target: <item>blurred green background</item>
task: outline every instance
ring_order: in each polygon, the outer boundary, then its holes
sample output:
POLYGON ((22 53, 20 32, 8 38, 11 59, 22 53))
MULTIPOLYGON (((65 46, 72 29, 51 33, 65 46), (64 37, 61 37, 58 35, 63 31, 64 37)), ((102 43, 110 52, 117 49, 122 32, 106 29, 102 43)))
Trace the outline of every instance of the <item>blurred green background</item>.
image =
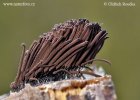
MULTIPOLYGON (((21 50, 20 43, 25 42, 29 46, 33 40, 38 38, 39 35, 45 32, 49 31, 54 24, 63 22, 70 19, 86 18, 92 21, 101 23, 103 29, 106 29, 109 34, 109 38, 106 42, 104 46, 97 56, 97 58, 104 58, 110 60, 112 63, 112 67, 110 67, 106 64, 102 63, 101 64, 104 68, 108 74, 111 74, 115 85, 118 97, 118 100, 140 100, 140 63, 139 65, 140 59, 140 30, 139 26, 140 16, 140 12, 139 14, 140 9, 139 0, 123 0, 123 2, 133 2, 137 5, 134 7, 116 7, 104 6, 104 2, 107 2, 108 0, 67 0, 8 0, 0 0, 0 94, 8 93, 9 89, 9 85, 14 79, 16 74, 20 56, 21 50), (32 2, 36 3, 35 7, 5 7, 1 4, 4 2, 32 2)), ((112 2, 114 1, 118 2, 122 2, 122 0, 111 0, 112 2)))

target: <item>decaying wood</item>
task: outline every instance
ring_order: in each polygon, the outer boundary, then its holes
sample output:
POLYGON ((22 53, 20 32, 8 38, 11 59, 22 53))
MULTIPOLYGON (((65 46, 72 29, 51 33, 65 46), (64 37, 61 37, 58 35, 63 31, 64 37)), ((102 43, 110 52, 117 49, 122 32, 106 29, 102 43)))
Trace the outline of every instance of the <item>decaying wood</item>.
POLYGON ((28 84, 26 84, 24 89, 23 89, 18 92, 11 92, 9 96, 2 100, 117 100, 116 95, 113 83, 110 75, 105 75, 105 76, 87 79, 72 79, 59 81, 53 82, 47 84, 43 84, 35 87, 33 87, 28 84))

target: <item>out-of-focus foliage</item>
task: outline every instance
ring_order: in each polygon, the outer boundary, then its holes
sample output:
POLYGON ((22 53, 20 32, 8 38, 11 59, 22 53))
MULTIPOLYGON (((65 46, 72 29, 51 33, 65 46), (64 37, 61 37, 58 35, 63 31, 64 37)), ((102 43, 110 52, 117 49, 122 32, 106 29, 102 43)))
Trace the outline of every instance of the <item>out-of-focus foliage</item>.
MULTIPOLYGON (((140 49, 140 38, 139 40, 140 34, 140 28, 138 28, 139 24, 140 13, 139 12, 140 8, 138 0, 134 0, 130 2, 135 2, 136 6, 134 7, 114 7, 104 6, 105 0, 68 0, 25 0, 0 0, 0 95, 9 91, 9 85, 15 78, 20 56, 21 52, 20 43, 25 42, 28 48, 33 40, 38 38, 39 35, 50 30, 53 25, 59 23, 63 22, 70 19, 86 18, 91 21, 98 22, 102 25, 102 28, 107 30, 110 38, 106 41, 104 46, 97 56, 97 58, 102 58, 109 59, 112 63, 112 67, 109 67, 107 64, 94 62, 105 67, 106 72, 112 75, 116 88, 118 96, 118 100, 136 100, 140 99, 140 82, 139 73, 140 69, 139 65, 140 49), (35 2, 37 6, 33 7, 5 7, 1 4, 4 2, 35 2)), ((117 0, 115 1, 122 2, 121 0, 117 0)))

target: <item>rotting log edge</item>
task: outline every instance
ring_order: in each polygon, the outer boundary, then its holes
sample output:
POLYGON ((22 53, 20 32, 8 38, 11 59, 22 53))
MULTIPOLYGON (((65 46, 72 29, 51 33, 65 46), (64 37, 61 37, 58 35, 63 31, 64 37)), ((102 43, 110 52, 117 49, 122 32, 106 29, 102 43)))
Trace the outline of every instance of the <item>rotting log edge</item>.
POLYGON ((65 80, 53 82, 46 84, 41 85, 36 87, 33 87, 28 84, 26 84, 25 88, 18 92, 11 92, 9 97, 8 97, 3 100, 117 100, 117 99, 114 86, 110 75, 105 75, 105 76, 93 78, 91 79, 75 79, 65 80))

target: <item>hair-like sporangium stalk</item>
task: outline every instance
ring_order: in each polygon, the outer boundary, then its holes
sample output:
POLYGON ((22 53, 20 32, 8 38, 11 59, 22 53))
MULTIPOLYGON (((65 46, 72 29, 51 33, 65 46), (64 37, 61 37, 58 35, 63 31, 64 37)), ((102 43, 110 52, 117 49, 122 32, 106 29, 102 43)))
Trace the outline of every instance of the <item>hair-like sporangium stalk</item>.
MULTIPOLYGON (((77 78, 82 78, 83 74, 87 74, 92 75, 96 77, 99 77, 100 75, 95 74, 90 68, 85 65, 94 61, 94 60, 97 53, 99 52, 103 45, 107 35, 106 31, 101 29, 101 27, 98 23, 94 23, 89 21, 86 19, 81 19, 75 20, 77 19, 73 19, 63 23, 54 25, 54 28, 49 32, 45 33, 38 38, 38 40, 33 41, 29 49, 25 50, 25 45, 23 45, 23 52, 20 63, 18 73, 16 77, 15 82, 11 83, 11 87, 13 91, 17 91, 23 88, 25 88, 24 87, 26 83, 30 83, 31 85, 35 85, 42 84, 43 80, 47 81, 47 82, 60 80, 62 79, 71 78, 71 77, 70 73, 77 78)), ((108 62, 104 60, 99 60, 99 61, 103 61, 108 62)))

